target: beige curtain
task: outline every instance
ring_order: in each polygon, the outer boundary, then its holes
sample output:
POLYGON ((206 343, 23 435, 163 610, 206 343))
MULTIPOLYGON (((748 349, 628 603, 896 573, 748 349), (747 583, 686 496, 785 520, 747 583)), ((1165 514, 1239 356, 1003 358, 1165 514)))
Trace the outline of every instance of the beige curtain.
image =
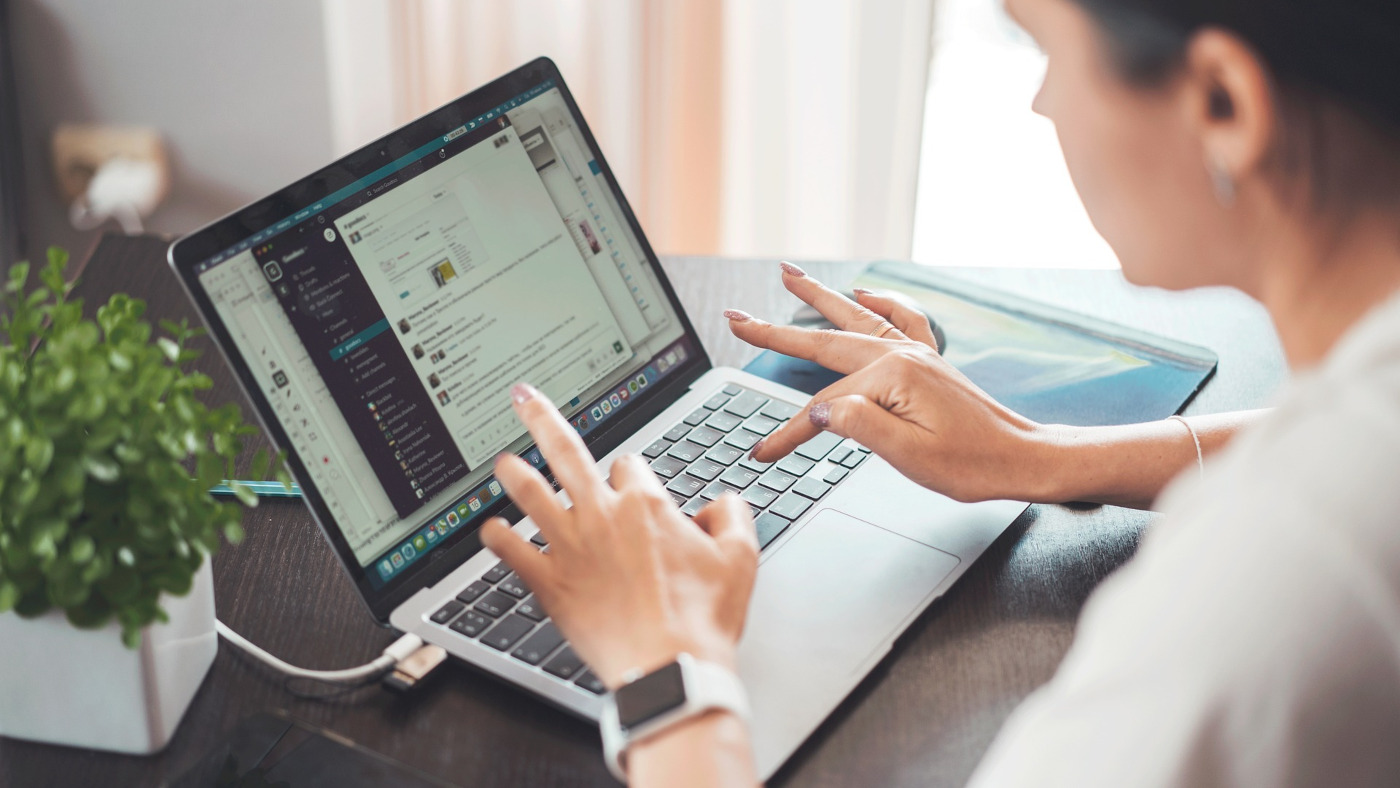
POLYGON ((908 256, 928 58, 931 0, 403 0, 323 0, 336 145, 345 152, 543 53, 557 62, 654 246, 663 253, 820 257, 908 256))

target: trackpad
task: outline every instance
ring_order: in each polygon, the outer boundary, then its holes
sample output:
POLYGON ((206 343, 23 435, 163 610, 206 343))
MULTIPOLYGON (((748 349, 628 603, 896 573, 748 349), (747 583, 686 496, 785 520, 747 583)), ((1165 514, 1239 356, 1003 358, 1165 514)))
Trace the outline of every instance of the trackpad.
POLYGON ((884 654, 900 626, 958 565, 959 558, 834 510, 821 512, 761 565, 738 660, 753 708, 755 752, 763 775, 800 743, 853 687, 872 663, 884 654))

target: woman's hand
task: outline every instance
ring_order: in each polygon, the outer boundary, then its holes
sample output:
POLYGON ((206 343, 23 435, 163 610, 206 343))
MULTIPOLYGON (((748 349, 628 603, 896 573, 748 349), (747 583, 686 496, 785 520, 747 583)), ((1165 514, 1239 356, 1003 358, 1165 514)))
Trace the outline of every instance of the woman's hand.
POLYGON ((867 291, 857 291, 858 304, 821 284, 791 264, 782 264, 784 287, 827 317, 838 330, 817 330, 771 324, 736 311, 727 312, 733 333, 750 344, 818 363, 847 376, 814 396, 806 408, 752 449, 755 459, 775 462, 824 429, 869 447, 906 476, 924 486, 961 501, 1004 499, 1042 501, 1055 496, 1047 487, 1058 430, 1034 423, 999 404, 940 356, 927 317, 898 301, 867 291))
POLYGON ((512 531, 504 519, 494 518, 482 528, 482 541, 522 577, 584 661, 609 688, 619 687, 630 670, 649 672, 670 662, 681 651, 734 669, 736 646, 743 629, 757 565, 757 541, 749 508, 736 495, 726 495, 707 506, 693 520, 682 515, 646 462, 631 454, 619 458, 612 465, 609 483, 602 479, 586 446, 556 408, 533 388, 521 383, 512 390, 513 405, 573 503, 566 510, 547 481, 530 465, 515 455, 501 455, 495 465, 496 474, 513 500, 531 517, 550 544, 544 553, 512 531))

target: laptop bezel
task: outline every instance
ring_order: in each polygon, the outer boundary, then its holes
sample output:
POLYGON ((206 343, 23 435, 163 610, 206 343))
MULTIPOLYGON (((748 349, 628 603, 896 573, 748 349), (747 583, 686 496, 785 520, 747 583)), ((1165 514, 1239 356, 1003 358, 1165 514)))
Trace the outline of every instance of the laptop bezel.
POLYGON ((552 79, 609 187, 613 189, 625 221, 640 245, 682 327, 689 356, 616 418, 606 421, 584 438, 595 458, 602 457, 645 426, 689 389, 690 385, 713 367, 698 335, 555 63, 543 56, 423 116, 295 182, 177 240, 169 249, 168 260, 208 329, 215 346, 224 357, 274 446, 286 450, 288 469, 301 486, 305 502, 360 597, 376 621, 387 627, 391 611, 423 588, 433 585, 483 548, 478 535, 480 523, 495 514, 516 523, 522 514, 504 497, 477 512, 476 528, 461 530, 378 590, 369 579, 371 567, 361 567, 248 365, 199 280, 198 265, 417 148, 426 141, 447 134, 468 120, 552 79))

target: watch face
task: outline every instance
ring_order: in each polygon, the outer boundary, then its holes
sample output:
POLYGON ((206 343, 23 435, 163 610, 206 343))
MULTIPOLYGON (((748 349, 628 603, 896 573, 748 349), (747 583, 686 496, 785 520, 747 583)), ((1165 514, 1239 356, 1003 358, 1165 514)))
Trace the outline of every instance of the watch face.
POLYGON ((674 662, 617 690, 615 696, 619 723, 623 729, 633 728, 667 712, 682 706, 686 700, 681 664, 674 662))

